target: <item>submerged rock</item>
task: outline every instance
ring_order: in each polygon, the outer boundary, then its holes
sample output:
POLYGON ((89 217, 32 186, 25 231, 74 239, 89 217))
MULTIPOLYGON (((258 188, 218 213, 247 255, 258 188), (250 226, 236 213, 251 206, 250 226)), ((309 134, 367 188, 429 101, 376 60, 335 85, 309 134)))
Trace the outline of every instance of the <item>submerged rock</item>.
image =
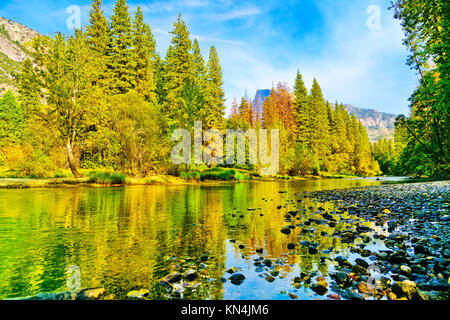
POLYGON ((294 250, 296 247, 297 246, 293 243, 288 243, 287 248, 290 250, 294 250))
POLYGON ((418 293, 418 289, 415 282, 408 280, 403 280, 405 281, 393 283, 392 291, 399 297, 405 297, 409 299, 411 299, 418 293))
POLYGON ((311 290, 312 290, 316 293, 320 295, 324 295, 328 290, 326 286, 325 287, 322 283, 318 283, 311 286, 311 290))
POLYGON ((229 278, 232 284, 236 285, 240 285, 245 280, 245 276, 243 274, 239 273, 235 273, 229 278))
POLYGON ((97 300, 101 298, 105 293, 105 289, 101 288, 88 288, 90 289, 85 289, 81 291, 76 295, 76 299, 79 300, 97 300))

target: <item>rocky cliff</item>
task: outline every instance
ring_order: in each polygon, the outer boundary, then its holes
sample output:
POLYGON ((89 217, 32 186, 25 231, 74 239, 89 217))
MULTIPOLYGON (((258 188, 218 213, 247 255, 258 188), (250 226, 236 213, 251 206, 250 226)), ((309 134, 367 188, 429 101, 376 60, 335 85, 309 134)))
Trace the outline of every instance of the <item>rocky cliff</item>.
POLYGON ((0 96, 8 89, 16 90, 14 79, 15 75, 19 72, 22 63, 28 56, 27 50, 25 46, 35 37, 39 35, 37 32, 26 27, 19 23, 0 17, 0 96))

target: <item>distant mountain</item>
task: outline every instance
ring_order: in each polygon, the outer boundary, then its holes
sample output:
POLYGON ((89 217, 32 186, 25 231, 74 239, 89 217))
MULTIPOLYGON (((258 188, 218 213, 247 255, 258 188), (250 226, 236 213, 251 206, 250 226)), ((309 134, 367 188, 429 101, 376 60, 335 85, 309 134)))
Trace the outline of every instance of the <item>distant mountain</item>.
POLYGON ((262 110, 262 106, 265 100, 270 94, 271 90, 269 89, 261 89, 257 90, 254 100, 253 99, 253 104, 257 109, 262 110))
POLYGON ((344 105, 350 114, 355 114, 356 117, 359 118, 366 129, 368 133, 370 142, 374 142, 379 140, 385 138, 389 139, 394 137, 395 127, 395 120, 397 115, 377 111, 373 109, 365 109, 359 108, 348 104, 344 105))
MULTIPOLYGON (((344 105, 350 114, 354 114, 359 119, 360 119, 367 131, 371 142, 375 142, 381 139, 385 138, 389 139, 394 137, 395 126, 394 126, 396 115, 377 111, 373 109, 367 109, 359 108, 348 104, 344 105)), ((259 89, 256 93, 253 103, 256 109, 261 112, 264 100, 270 95, 271 89, 259 89)), ((331 105, 334 109, 334 104, 331 105)))
POLYGON ((39 35, 37 32, 26 27, 19 23, 0 17, 0 96, 8 89, 16 90, 14 79, 14 77, 20 70, 21 64, 28 56, 25 44, 31 41, 35 37, 39 35))

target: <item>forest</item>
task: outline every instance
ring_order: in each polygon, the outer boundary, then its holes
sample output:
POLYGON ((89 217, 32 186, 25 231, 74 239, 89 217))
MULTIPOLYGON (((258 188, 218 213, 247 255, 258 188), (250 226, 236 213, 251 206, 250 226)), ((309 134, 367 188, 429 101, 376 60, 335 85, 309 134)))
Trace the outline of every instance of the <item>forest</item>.
POLYGON ((402 115, 396 118, 395 135, 394 140, 381 140, 373 145, 373 153, 380 165, 381 170, 387 174, 407 174, 421 176, 432 176, 442 178, 448 178, 450 174, 450 113, 450 61, 448 55, 450 51, 450 5, 449 1, 433 0, 422 1, 413 0, 411 1, 397 1, 393 2, 390 9, 394 12, 394 18, 399 19, 405 33, 404 44, 409 50, 410 54, 407 63, 419 76, 419 84, 410 98, 411 113, 409 117, 402 115))
MULTIPOLYGON (((397 117, 395 140, 381 140, 371 145, 365 128, 355 116, 349 114, 342 103, 332 104, 324 98, 320 85, 315 78, 309 89, 304 82, 302 74, 298 70, 293 89, 285 83, 277 83, 259 111, 247 97, 233 101, 231 113, 227 118, 221 65, 216 47, 212 46, 206 59, 196 39, 192 39, 181 13, 173 24, 171 43, 164 57, 158 52, 155 38, 139 7, 132 17, 126 0, 117 0, 111 18, 106 18, 101 0, 93 0, 88 25, 69 36, 59 33, 35 38, 28 48, 32 59, 25 60, 17 77, 18 93, 6 92, 0 100, 0 174, 4 177, 22 177, 41 178, 73 176, 77 178, 92 170, 115 172, 130 176, 141 177, 164 174, 189 177, 210 168, 205 165, 177 166, 171 163, 170 154, 173 144, 170 138, 172 131, 178 128, 193 130, 194 121, 202 121, 204 130, 214 128, 218 130, 259 128, 280 129, 280 174, 292 176, 321 175, 389 175, 446 176, 449 172, 449 139, 448 135, 449 75, 448 49, 449 29, 445 0, 439 10, 432 9, 433 1, 422 1, 416 6, 414 1, 399 1, 392 6, 395 17, 400 19, 406 36, 404 42, 411 52, 408 64, 420 73, 420 84, 411 97, 411 115, 397 117), (434 24, 416 23, 425 17, 434 24)), ((259 168, 251 164, 235 165, 231 168, 257 173, 259 168)))

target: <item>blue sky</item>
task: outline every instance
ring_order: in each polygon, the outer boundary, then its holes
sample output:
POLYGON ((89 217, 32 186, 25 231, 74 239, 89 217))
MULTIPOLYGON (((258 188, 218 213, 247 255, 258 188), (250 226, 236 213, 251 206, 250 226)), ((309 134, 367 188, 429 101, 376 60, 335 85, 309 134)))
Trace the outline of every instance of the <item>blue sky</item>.
MULTIPOLYGON (((157 0, 149 1, 129 0, 128 4, 133 12, 138 5, 142 7, 146 20, 150 25, 157 40, 158 49, 163 57, 170 42, 169 32, 178 13, 182 13, 193 37, 198 39, 205 58, 210 46, 214 45, 218 49, 224 72, 224 87, 229 108, 234 96, 239 98, 246 93, 253 98, 256 89, 270 88, 279 81, 285 82, 292 88, 297 68, 301 71, 309 88, 315 76, 328 100, 352 104, 364 108, 373 108, 384 112, 409 114, 408 99, 417 84, 417 75, 405 65, 407 51, 402 44, 402 31, 398 22, 392 19, 392 12, 388 11, 389 0, 267 0, 263 1, 229 0, 157 0), (381 12, 379 29, 368 28, 366 23, 373 13, 366 12, 370 5, 378 6, 381 12)), ((65 10, 71 5, 80 5, 82 25, 88 20, 90 0, 2 0, 0 4, 0 16, 17 21, 44 34, 52 34, 56 31, 71 32, 66 24, 69 15, 65 10)), ((104 0, 106 15, 111 15, 114 0, 104 0)))

